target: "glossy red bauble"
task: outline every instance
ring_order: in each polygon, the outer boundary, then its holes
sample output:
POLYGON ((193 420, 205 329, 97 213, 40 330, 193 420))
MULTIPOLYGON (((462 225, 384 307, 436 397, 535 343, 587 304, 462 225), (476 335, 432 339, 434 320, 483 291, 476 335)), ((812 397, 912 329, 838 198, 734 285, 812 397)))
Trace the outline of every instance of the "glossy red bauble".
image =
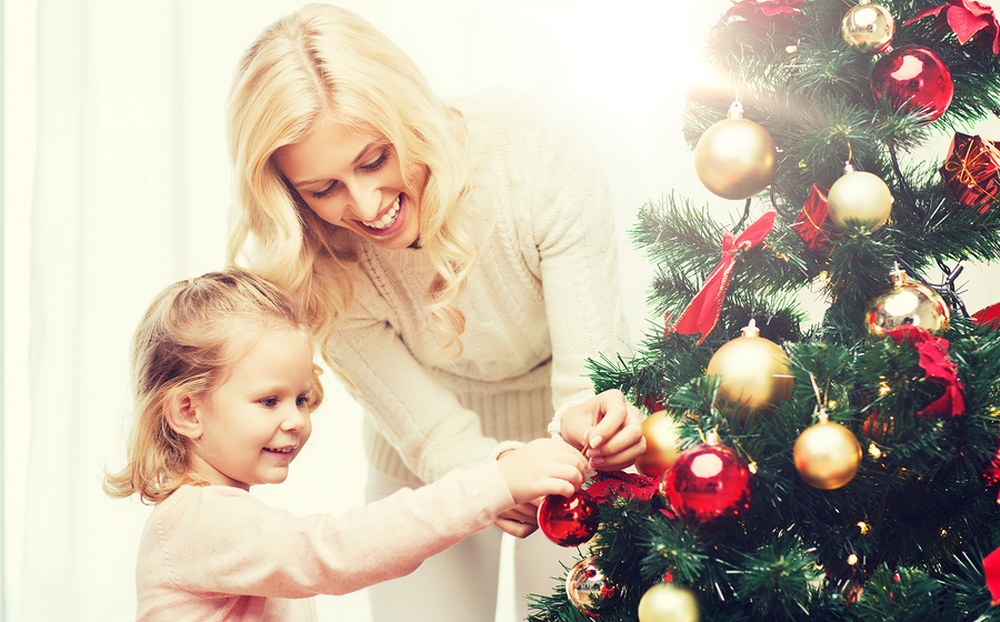
POLYGON ((742 516, 749 506, 750 494, 749 482, 750 474, 747 465, 733 450, 722 445, 703 444, 684 451, 664 475, 661 486, 661 492, 675 514, 688 523, 709 526, 724 524, 735 520, 742 516))
POLYGON ((895 49, 884 56, 876 63, 873 69, 870 82, 873 93, 878 100, 886 99, 893 107, 923 112, 926 122, 934 121, 946 111, 952 100, 954 88, 950 70, 944 62, 934 51, 922 46, 911 45, 895 49))
POLYGON ((550 540, 562 546, 575 546, 591 539, 598 529, 599 523, 599 514, 597 504, 584 489, 569 497, 557 495, 550 495, 545 497, 538 507, 537 520, 540 530, 550 540))

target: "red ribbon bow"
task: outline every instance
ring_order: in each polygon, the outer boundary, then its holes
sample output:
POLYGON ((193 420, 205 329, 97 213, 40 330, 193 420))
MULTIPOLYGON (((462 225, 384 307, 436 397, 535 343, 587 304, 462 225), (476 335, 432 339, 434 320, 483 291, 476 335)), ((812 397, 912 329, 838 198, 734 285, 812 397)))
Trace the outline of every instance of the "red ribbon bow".
POLYGON ((715 326, 721 310, 721 306, 729 286, 737 255, 760 244, 773 229, 776 214, 773 210, 767 212, 751 225, 739 236, 735 237, 729 232, 724 232, 723 236, 720 261, 711 272, 700 290, 681 314, 676 323, 666 331, 687 334, 701 333, 701 338, 696 342, 700 345, 715 326))

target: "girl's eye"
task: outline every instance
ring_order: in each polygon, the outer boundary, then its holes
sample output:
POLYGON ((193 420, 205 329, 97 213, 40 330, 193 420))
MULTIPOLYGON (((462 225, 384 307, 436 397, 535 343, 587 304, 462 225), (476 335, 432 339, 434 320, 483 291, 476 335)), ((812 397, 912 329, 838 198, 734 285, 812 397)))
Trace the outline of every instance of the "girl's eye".
POLYGON ((296 405, 300 408, 304 407, 309 405, 310 399, 308 394, 302 394, 297 397, 296 401, 296 405))
POLYGON ((270 396, 259 400, 259 403, 266 408, 272 408, 276 407, 278 403, 278 399, 274 396, 270 396))
POLYGON ((337 183, 336 181, 332 181, 327 187, 321 190, 314 192, 310 193, 314 199, 321 199, 328 195, 336 187, 337 183))

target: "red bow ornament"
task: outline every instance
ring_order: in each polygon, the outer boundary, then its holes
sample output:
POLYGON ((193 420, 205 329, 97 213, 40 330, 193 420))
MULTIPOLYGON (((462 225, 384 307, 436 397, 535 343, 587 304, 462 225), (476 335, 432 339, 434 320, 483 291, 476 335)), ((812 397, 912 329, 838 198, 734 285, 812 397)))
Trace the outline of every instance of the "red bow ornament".
POLYGON ((920 11, 912 18, 904 22, 902 26, 906 26, 915 21, 927 16, 939 17, 943 12, 947 23, 955 34, 960 44, 964 44, 977 35, 981 33, 992 36, 992 50, 994 54, 1000 54, 1000 25, 993 7, 985 3, 974 0, 949 0, 948 3, 920 11))
POLYGON ((722 241, 721 258, 706 280, 701 289, 687 306, 672 327, 668 327, 667 333, 674 332, 685 334, 701 333, 701 336, 697 343, 701 344, 715 326, 728 288, 738 255, 760 244, 773 229, 776 212, 772 210, 767 212, 736 238, 729 232, 724 232, 722 241))

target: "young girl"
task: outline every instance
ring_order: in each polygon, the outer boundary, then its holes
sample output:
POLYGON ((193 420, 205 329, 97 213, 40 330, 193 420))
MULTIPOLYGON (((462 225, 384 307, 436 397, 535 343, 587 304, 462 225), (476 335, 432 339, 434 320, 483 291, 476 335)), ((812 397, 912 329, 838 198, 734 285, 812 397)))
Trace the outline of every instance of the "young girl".
MULTIPOLYGON (((235 227, 229 242, 229 259, 286 288, 302 303, 325 360, 349 381, 366 413, 366 449, 370 464, 368 500, 379 499, 400 487, 435 481, 448 472, 550 432, 587 451, 594 468, 613 471, 628 466, 643 450, 640 414, 615 389, 595 396, 585 360, 626 349, 612 211, 598 164, 574 136, 518 98, 497 93, 445 103, 434 94, 411 59, 372 25, 351 11, 313 3, 273 23, 252 42, 238 66, 229 105, 230 151, 238 195, 235 227)), ((370 589, 374 622, 491 622, 495 619, 501 532, 490 529, 472 537, 404 579, 370 589), (410 605, 419 599, 433 613, 425 618, 410 605)), ((549 593, 562 549, 539 537, 514 542, 518 619, 526 618, 525 593, 549 593)), ((496 525, 521 538, 535 530, 535 507, 528 504, 502 513, 496 525)))
POLYGON ((424 560, 491 524, 504 510, 546 494, 572 494, 583 480, 586 463, 581 453, 562 441, 540 439, 415 490, 407 489, 340 517, 321 515, 298 517, 263 504, 248 493, 252 485, 285 481, 290 465, 310 436, 310 415, 323 398, 305 320, 292 300, 276 287, 243 271, 233 269, 179 282, 167 288, 150 306, 134 336, 132 359, 136 419, 126 468, 105 478, 105 491, 118 498, 136 494, 155 505, 142 538, 137 565, 138 620, 315 620, 311 595, 345 593, 412 572, 424 560))

